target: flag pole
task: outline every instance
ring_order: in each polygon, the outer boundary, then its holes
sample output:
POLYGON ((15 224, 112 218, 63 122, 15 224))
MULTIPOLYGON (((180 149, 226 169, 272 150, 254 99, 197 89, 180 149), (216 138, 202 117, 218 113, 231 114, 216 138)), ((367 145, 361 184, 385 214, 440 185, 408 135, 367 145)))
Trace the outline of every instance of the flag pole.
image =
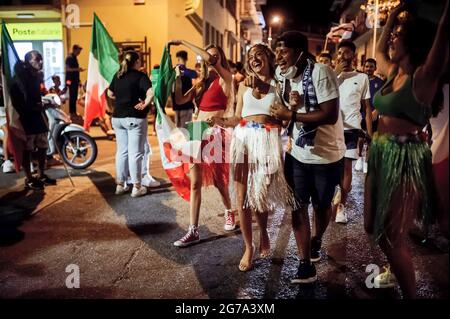
MULTIPOLYGON (((57 151, 62 163, 71 183, 72 187, 75 188, 75 185, 67 167, 65 163, 63 158, 56 141, 55 142, 55 147, 57 151)), ((41 117, 42 115, 43 119, 48 131, 50 132, 50 130, 47 121, 46 122, 44 116, 41 112, 41 117)), ((53 137, 50 133, 50 136, 53 140, 53 137)))

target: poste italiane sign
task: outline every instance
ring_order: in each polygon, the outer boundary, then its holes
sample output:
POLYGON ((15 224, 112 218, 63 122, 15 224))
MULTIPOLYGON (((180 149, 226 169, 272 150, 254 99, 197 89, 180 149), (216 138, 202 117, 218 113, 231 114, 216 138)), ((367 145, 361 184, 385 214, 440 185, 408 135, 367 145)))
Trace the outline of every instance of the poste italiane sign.
POLYGON ((62 26, 60 22, 42 22, 38 23, 7 23, 6 26, 8 30, 13 41, 19 41, 42 40, 61 40, 63 37, 62 30, 62 26))

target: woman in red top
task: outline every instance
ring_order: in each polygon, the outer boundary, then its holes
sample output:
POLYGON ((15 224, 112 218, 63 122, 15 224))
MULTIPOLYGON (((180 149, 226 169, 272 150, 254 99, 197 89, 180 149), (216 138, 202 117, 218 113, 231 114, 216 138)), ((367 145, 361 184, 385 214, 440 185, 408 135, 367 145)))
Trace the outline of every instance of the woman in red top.
MULTIPOLYGON (((186 94, 182 95, 180 71, 176 74, 175 95, 176 103, 180 105, 193 100, 198 108, 197 121, 206 121, 213 117, 223 117, 225 113, 233 112, 233 78, 223 50, 217 46, 209 46, 204 50, 184 40, 170 41, 170 44, 177 45, 183 44, 201 57, 208 67, 204 66, 202 72, 200 81, 186 94)), ((190 165, 191 190, 190 195, 190 226, 186 235, 173 244, 178 247, 184 247, 200 241, 198 224, 201 201, 201 192, 202 186, 213 185, 219 190, 223 203, 226 208, 225 215, 225 230, 230 231, 235 229, 235 215, 231 208, 231 202, 228 188, 229 176, 229 162, 227 158, 225 143, 232 137, 227 137, 224 129, 216 126, 208 130, 208 140, 202 140, 202 150, 210 141, 219 140, 222 154, 217 162, 217 158, 210 161, 202 153, 201 163, 194 163, 190 165)))

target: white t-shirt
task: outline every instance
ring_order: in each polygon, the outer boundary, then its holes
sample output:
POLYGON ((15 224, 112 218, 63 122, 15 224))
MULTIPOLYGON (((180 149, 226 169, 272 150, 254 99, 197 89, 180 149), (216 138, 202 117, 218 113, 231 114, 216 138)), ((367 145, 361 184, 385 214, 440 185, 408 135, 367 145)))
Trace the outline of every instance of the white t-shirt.
POLYGON ((361 113, 361 101, 371 98, 370 92, 369 79, 366 74, 355 71, 343 72, 338 75, 340 108, 343 118, 345 130, 352 129, 361 129, 362 114, 361 113))
MULTIPOLYGON (((299 130, 302 125, 300 122, 295 123, 291 136, 290 135, 292 147, 289 153, 300 162, 308 164, 328 164, 338 161, 343 158, 346 148, 344 141, 343 128, 343 123, 340 111, 337 122, 332 125, 322 125, 318 127, 314 141, 314 146, 309 146, 301 147, 296 145, 295 142, 299 134, 299 130)), ((319 104, 339 97, 339 88, 336 76, 333 70, 327 66, 322 64, 316 63, 312 73, 312 78, 317 98, 319 104)), ((297 112, 300 113, 306 113, 304 102, 302 81, 303 75, 290 80, 291 91, 298 91, 301 96, 301 105, 297 112)), ((283 87, 285 79, 282 79, 283 87)))
POLYGON ((449 157, 449 85, 445 84, 443 87, 444 99, 444 106, 443 110, 439 113, 437 117, 433 117, 429 120, 431 125, 433 134, 432 139, 433 142, 431 146, 432 156, 432 160, 433 164, 439 163, 449 157))

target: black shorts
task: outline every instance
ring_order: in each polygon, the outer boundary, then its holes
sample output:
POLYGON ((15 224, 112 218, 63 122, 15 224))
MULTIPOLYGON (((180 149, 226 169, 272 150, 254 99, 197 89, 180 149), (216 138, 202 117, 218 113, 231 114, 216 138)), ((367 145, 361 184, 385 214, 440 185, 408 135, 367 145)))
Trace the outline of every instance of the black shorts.
POLYGON ((330 207, 335 191, 335 187, 340 183, 343 169, 343 159, 333 163, 327 164, 306 164, 299 161, 294 158, 290 154, 286 153, 285 164, 285 177, 288 183, 293 190, 298 201, 302 204, 309 204, 311 200, 314 207, 321 211, 322 211, 330 207))
POLYGON ((352 129, 348 130, 344 130, 344 136, 346 147, 345 159, 346 158, 353 159, 357 159, 359 158, 358 153, 358 141, 360 134, 361 130, 357 129, 352 129))

